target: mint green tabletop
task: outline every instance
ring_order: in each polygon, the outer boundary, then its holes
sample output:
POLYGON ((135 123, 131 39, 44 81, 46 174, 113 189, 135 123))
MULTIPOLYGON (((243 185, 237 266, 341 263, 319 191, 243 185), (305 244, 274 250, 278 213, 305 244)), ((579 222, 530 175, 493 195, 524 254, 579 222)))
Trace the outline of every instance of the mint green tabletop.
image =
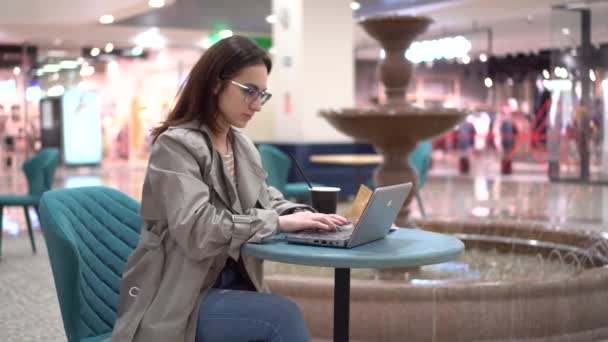
POLYGON ((339 268, 380 268, 421 266, 449 261, 455 259, 464 253, 464 244, 459 240, 451 236, 417 229, 402 228, 393 231, 384 238, 350 249, 291 244, 286 242, 278 235, 261 244, 250 243, 243 245, 241 250, 242 254, 256 257, 260 259, 293 264, 339 268))

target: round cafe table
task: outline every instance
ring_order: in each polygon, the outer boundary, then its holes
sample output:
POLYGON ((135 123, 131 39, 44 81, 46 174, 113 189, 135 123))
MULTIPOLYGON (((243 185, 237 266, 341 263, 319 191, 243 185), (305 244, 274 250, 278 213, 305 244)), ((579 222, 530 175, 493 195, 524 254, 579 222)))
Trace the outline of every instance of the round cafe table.
POLYGON ((452 236, 416 229, 401 228, 390 232, 385 238, 378 240, 350 249, 293 244, 287 242, 282 239, 280 234, 261 244, 246 243, 241 250, 242 254, 256 257, 260 259, 286 263, 312 266, 331 267, 335 269, 334 278, 334 342, 340 342, 349 341, 350 268, 384 268, 421 266, 449 261, 457 258, 464 253, 464 243, 452 236))

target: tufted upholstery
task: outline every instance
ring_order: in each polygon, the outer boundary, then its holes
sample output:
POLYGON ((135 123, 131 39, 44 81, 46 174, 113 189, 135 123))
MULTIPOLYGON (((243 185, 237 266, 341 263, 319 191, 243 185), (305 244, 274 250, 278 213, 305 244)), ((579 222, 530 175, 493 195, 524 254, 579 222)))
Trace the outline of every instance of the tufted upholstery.
POLYGON ((135 200, 116 190, 104 187, 84 187, 49 191, 44 194, 40 202, 40 215, 65 329, 69 342, 80 341, 93 342, 100 341, 109 336, 115 321, 122 273, 127 259, 138 242, 142 221, 138 213, 139 205, 135 200))

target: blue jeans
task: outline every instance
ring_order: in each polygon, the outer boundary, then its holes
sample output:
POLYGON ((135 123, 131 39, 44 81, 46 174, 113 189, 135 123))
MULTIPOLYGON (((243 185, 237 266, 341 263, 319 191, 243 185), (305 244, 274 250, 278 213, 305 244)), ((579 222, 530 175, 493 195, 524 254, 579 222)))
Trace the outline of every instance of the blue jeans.
POLYGON ((275 295, 250 291, 211 288, 201 303, 196 334, 196 342, 212 342, 219 341, 226 342, 257 341, 280 342, 291 342, 310 341, 306 324, 297 305, 286 298, 275 295))

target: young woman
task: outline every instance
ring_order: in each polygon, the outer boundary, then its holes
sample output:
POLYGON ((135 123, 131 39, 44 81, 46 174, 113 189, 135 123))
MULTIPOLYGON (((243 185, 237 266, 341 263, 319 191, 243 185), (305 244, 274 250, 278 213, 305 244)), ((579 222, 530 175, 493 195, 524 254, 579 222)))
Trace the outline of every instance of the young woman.
POLYGON ((285 200, 280 192, 265 184, 265 174, 258 152, 250 140, 236 128, 243 128, 272 96, 265 90, 272 63, 265 53, 246 37, 234 36, 217 43, 204 53, 193 69, 166 121, 152 132, 154 140, 142 194, 141 213, 144 223, 139 244, 129 259, 124 270, 117 319, 110 341, 178 342, 221 341, 309 341, 306 325, 297 306, 286 298, 266 293, 261 260, 240 255, 240 247, 247 242, 256 243, 273 234, 311 228, 331 230, 347 221, 341 216, 316 213, 312 208, 285 200))

